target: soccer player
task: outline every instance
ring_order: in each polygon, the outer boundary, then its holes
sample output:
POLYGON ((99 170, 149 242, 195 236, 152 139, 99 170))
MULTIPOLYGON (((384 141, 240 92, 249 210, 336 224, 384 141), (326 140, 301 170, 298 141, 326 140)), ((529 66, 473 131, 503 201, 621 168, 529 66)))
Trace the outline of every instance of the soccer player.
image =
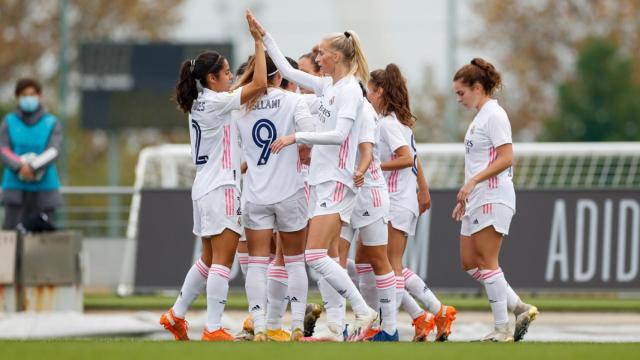
POLYGON ((255 42, 255 69, 252 81, 230 93, 232 77, 228 61, 219 53, 212 51, 203 52, 194 59, 184 61, 180 69, 180 77, 176 89, 176 100, 181 110, 189 115, 189 123, 192 155, 196 168, 196 175, 192 189, 194 224, 193 233, 202 238, 202 256, 188 272, 180 293, 173 307, 161 316, 160 323, 179 340, 188 340, 187 324, 184 318, 188 307, 206 286, 207 306, 206 326, 202 335, 202 340, 219 341, 232 341, 234 337, 221 327, 221 319, 227 299, 229 275, 241 231, 240 218, 240 195, 239 184, 240 170, 238 142, 233 130, 231 112, 266 89, 266 73, 265 56, 260 33, 252 32, 255 42))
MULTIPOLYGON (((298 341, 302 336, 308 286, 304 260, 304 250, 308 212, 300 161, 297 148, 287 148, 275 155, 271 150, 271 144, 279 137, 299 131, 313 131, 315 120, 310 113, 307 105, 300 95, 279 88, 282 78, 272 59, 266 58, 268 87, 267 93, 257 94, 244 104, 244 114, 236 123, 248 169, 243 186, 244 209, 243 218, 249 251, 249 263, 245 285, 255 333, 254 341, 265 341, 282 333, 282 329, 266 328, 267 290, 267 273, 274 229, 277 225, 286 269, 279 269, 273 263, 270 276, 287 278, 292 308, 292 338, 298 341)), ((254 65, 251 61, 239 82, 240 86, 247 84, 253 76, 254 65)), ((284 297, 272 301, 283 303, 284 297)), ((287 289, 285 285, 284 290, 285 296, 287 289)))
MULTIPOLYGON (((415 121, 410 108, 406 81, 395 64, 388 64, 385 69, 379 69, 372 72, 369 84, 369 98, 379 115, 383 117, 380 121, 382 126, 388 132, 395 134, 400 133, 404 141, 399 141, 398 136, 388 137, 381 147, 382 168, 387 181, 390 200, 389 242, 388 251, 390 260, 396 274, 398 303, 402 302, 405 295, 405 285, 411 294, 421 300, 430 312, 435 314, 435 324, 437 328, 436 341, 445 341, 450 333, 451 324, 455 318, 456 310, 451 306, 442 305, 433 293, 419 277, 403 267, 402 260, 408 236, 414 235, 419 215, 430 207, 428 188, 421 165, 416 153, 415 141, 411 128, 415 121), (419 189, 416 196, 416 183, 419 189)), ((426 314, 417 315, 414 311, 411 311, 416 329, 415 341, 425 340, 433 325, 426 323, 426 314)))
POLYGON ((453 86, 459 103, 467 109, 475 109, 477 113, 468 128, 465 137, 465 183, 457 194, 457 203, 451 216, 457 221, 461 221, 460 240, 460 256, 462 265, 465 271, 485 287, 492 311, 495 325, 494 331, 484 337, 484 341, 518 341, 522 339, 530 324, 538 314, 537 307, 523 303, 507 282, 498 261, 501 244, 504 236, 508 234, 510 223, 515 211, 515 193, 512 181, 512 168, 513 154, 510 122, 505 111, 492 96, 501 85, 501 76, 492 64, 480 58, 474 58, 471 62, 457 71, 453 79, 453 86), (514 332, 509 331, 508 318, 508 310, 516 315, 516 324, 514 332))
MULTIPOLYGON (((355 202, 355 185, 353 179, 360 124, 356 121, 364 100, 356 76, 367 82, 368 77, 367 66, 357 35, 352 31, 330 35, 324 38, 319 46, 318 61, 326 77, 317 77, 292 68, 281 53, 273 39, 253 17, 252 25, 259 29, 268 52, 285 78, 314 91, 317 95, 322 97, 319 110, 320 132, 299 132, 279 138, 272 144, 272 151, 277 154, 285 147, 294 143, 314 144, 311 157, 309 180, 312 187, 312 197, 313 217, 311 221, 305 255, 306 262, 316 271, 340 294, 350 300, 356 319, 353 332, 358 333, 367 328, 378 318, 377 312, 368 306, 343 268, 327 255, 327 250, 334 241, 338 241, 342 222, 348 222, 355 202)), ((342 329, 330 329, 332 340, 343 341, 342 329)))

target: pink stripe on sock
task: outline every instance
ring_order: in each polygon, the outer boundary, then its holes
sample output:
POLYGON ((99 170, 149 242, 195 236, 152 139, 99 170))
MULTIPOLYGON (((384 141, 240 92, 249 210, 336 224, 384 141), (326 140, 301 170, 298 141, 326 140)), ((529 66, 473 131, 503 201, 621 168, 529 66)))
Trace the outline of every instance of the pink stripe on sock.
POLYGON ((284 259, 285 263, 290 264, 288 263, 304 262, 304 255, 298 255, 294 256, 285 256, 284 259))
POLYGON ((491 277, 501 274, 502 272, 501 268, 497 268, 499 269, 492 270, 492 271, 483 275, 482 274, 482 279, 485 280, 491 277))
POLYGON ((404 268, 402 272, 405 281, 406 280, 410 278, 410 277, 415 275, 415 273, 409 269, 408 268, 404 268))

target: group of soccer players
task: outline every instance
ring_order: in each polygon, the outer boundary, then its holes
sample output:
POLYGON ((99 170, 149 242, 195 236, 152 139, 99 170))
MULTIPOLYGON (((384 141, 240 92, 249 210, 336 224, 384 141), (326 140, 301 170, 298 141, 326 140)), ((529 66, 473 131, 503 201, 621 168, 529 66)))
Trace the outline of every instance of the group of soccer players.
MULTIPOLYGON (((430 207, 429 189, 416 150, 412 129, 415 119, 411 112, 406 82, 396 64, 370 72, 357 34, 352 30, 325 36, 310 54, 305 54, 297 62, 284 56, 264 26, 247 10, 246 19, 255 44, 255 55, 240 67, 235 83, 226 58, 211 50, 183 63, 175 96, 181 110, 189 115, 192 155, 197 171, 192 190, 194 233, 202 239, 202 255, 188 272, 175 305, 161 317, 160 323, 179 340, 188 340, 186 316, 189 305, 205 290, 207 301, 207 315, 202 340, 231 342, 236 338, 220 325, 227 297, 230 268, 237 254, 245 280, 251 322, 244 321, 254 341, 398 341, 396 315, 401 305, 412 317, 416 341, 425 341, 433 330, 437 341, 447 341, 456 315, 456 308, 442 304, 421 278, 401 263, 408 236, 414 234, 419 215, 430 207), (327 331, 313 334, 313 323, 321 309, 307 304, 308 283, 306 264, 316 272, 327 318, 327 331), (347 253, 351 245, 356 246, 355 275, 349 276, 347 253), (345 307, 348 299, 355 317, 348 332, 345 322, 345 307), (291 307, 291 329, 285 331, 282 318, 289 303, 291 307)), ((507 283, 498 263, 499 248, 515 210, 515 195, 511 179, 512 145, 510 125, 506 113, 491 96, 500 85, 500 75, 490 63, 477 58, 455 73, 453 85, 461 105, 478 111, 465 136, 465 184, 459 191, 452 217, 461 222, 460 253, 463 270, 486 287, 495 322, 495 330, 483 339, 489 341, 520 341, 539 312, 534 306, 523 303, 507 283), (515 331, 508 329, 508 310, 516 315, 515 331)))

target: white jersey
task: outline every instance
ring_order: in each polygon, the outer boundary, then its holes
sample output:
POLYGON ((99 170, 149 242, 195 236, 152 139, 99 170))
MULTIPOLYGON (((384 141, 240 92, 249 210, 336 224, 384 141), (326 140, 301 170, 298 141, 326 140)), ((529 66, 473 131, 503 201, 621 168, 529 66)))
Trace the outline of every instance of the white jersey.
MULTIPOLYGON (((373 143, 372 156, 373 157, 371 162, 364 177, 364 187, 385 187, 386 183, 380 165, 380 128, 377 114, 371 104, 367 101, 365 101, 360 115, 361 121, 361 129, 359 143, 368 142, 373 143)), ((358 155, 356 165, 359 161, 359 157, 358 155)))
POLYGON ((320 98, 314 94, 301 94, 300 96, 304 99, 307 104, 312 115, 314 115, 318 114, 319 109, 320 105, 320 98))
POLYGON ((237 135, 232 124, 232 111, 240 108, 241 88, 231 92, 217 92, 204 88, 195 101, 189 114, 189 124, 192 159, 196 167, 196 174, 192 190, 192 200, 197 200, 218 187, 225 185, 236 185, 239 189, 240 167, 240 162, 239 158, 240 152, 237 135))
MULTIPOLYGON (((497 148, 502 145, 512 143, 511 126, 507 115, 503 108, 498 104, 497 100, 488 100, 482 107, 468 127, 465 137, 465 183, 472 177, 488 167, 497 157, 497 148)), ((487 203, 502 203, 515 211, 515 193, 512 178, 513 174, 511 166, 499 174, 478 184, 469 196, 466 207, 468 212, 487 203)))
POLYGON ((302 174, 302 164, 300 163, 297 146, 287 146, 278 154, 271 153, 271 145, 277 138, 292 134, 296 131, 313 131, 315 120, 310 113, 307 104, 300 95, 277 88, 269 88, 267 93, 258 100, 251 111, 243 113, 242 117, 236 123, 242 146, 243 153, 248 167, 243 190, 243 197, 248 201, 255 204, 266 205, 275 204, 288 198, 304 187, 304 180, 302 174))
POLYGON ((398 121, 394 112, 380 120, 381 132, 381 144, 380 148, 381 158, 383 162, 397 158, 395 152, 399 147, 408 145, 413 159, 413 164, 411 167, 383 172, 387 183, 389 195, 392 206, 400 206, 409 210, 417 216, 419 213, 419 207, 417 197, 417 156, 414 136, 412 130, 398 121))

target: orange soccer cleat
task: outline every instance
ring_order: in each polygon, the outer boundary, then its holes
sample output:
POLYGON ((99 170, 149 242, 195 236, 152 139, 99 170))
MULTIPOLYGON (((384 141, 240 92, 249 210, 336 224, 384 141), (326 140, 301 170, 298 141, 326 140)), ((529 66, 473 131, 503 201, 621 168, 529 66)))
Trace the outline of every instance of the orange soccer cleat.
POLYGON ((227 330, 222 327, 214 331, 210 332, 205 328, 203 331, 202 335, 201 340, 206 341, 235 341, 234 336, 230 334, 227 330))
POLYGON ((189 340, 188 333, 188 325, 187 320, 176 317, 174 313, 172 308, 165 313, 161 316, 160 320, 160 324, 167 330, 171 332, 174 336, 176 340, 180 341, 184 341, 189 340))
POLYGON ((441 305, 439 312, 435 315, 435 322, 437 329, 437 333, 435 341, 443 342, 446 341, 451 333, 451 326, 453 322, 456 318, 457 310, 452 306, 441 305))
POLYGON ((415 330, 414 339, 413 337, 412 341, 417 342, 426 342, 429 334, 433 331, 436 325, 435 322, 435 318, 431 313, 426 312, 421 315, 413 320, 412 324, 415 330))

